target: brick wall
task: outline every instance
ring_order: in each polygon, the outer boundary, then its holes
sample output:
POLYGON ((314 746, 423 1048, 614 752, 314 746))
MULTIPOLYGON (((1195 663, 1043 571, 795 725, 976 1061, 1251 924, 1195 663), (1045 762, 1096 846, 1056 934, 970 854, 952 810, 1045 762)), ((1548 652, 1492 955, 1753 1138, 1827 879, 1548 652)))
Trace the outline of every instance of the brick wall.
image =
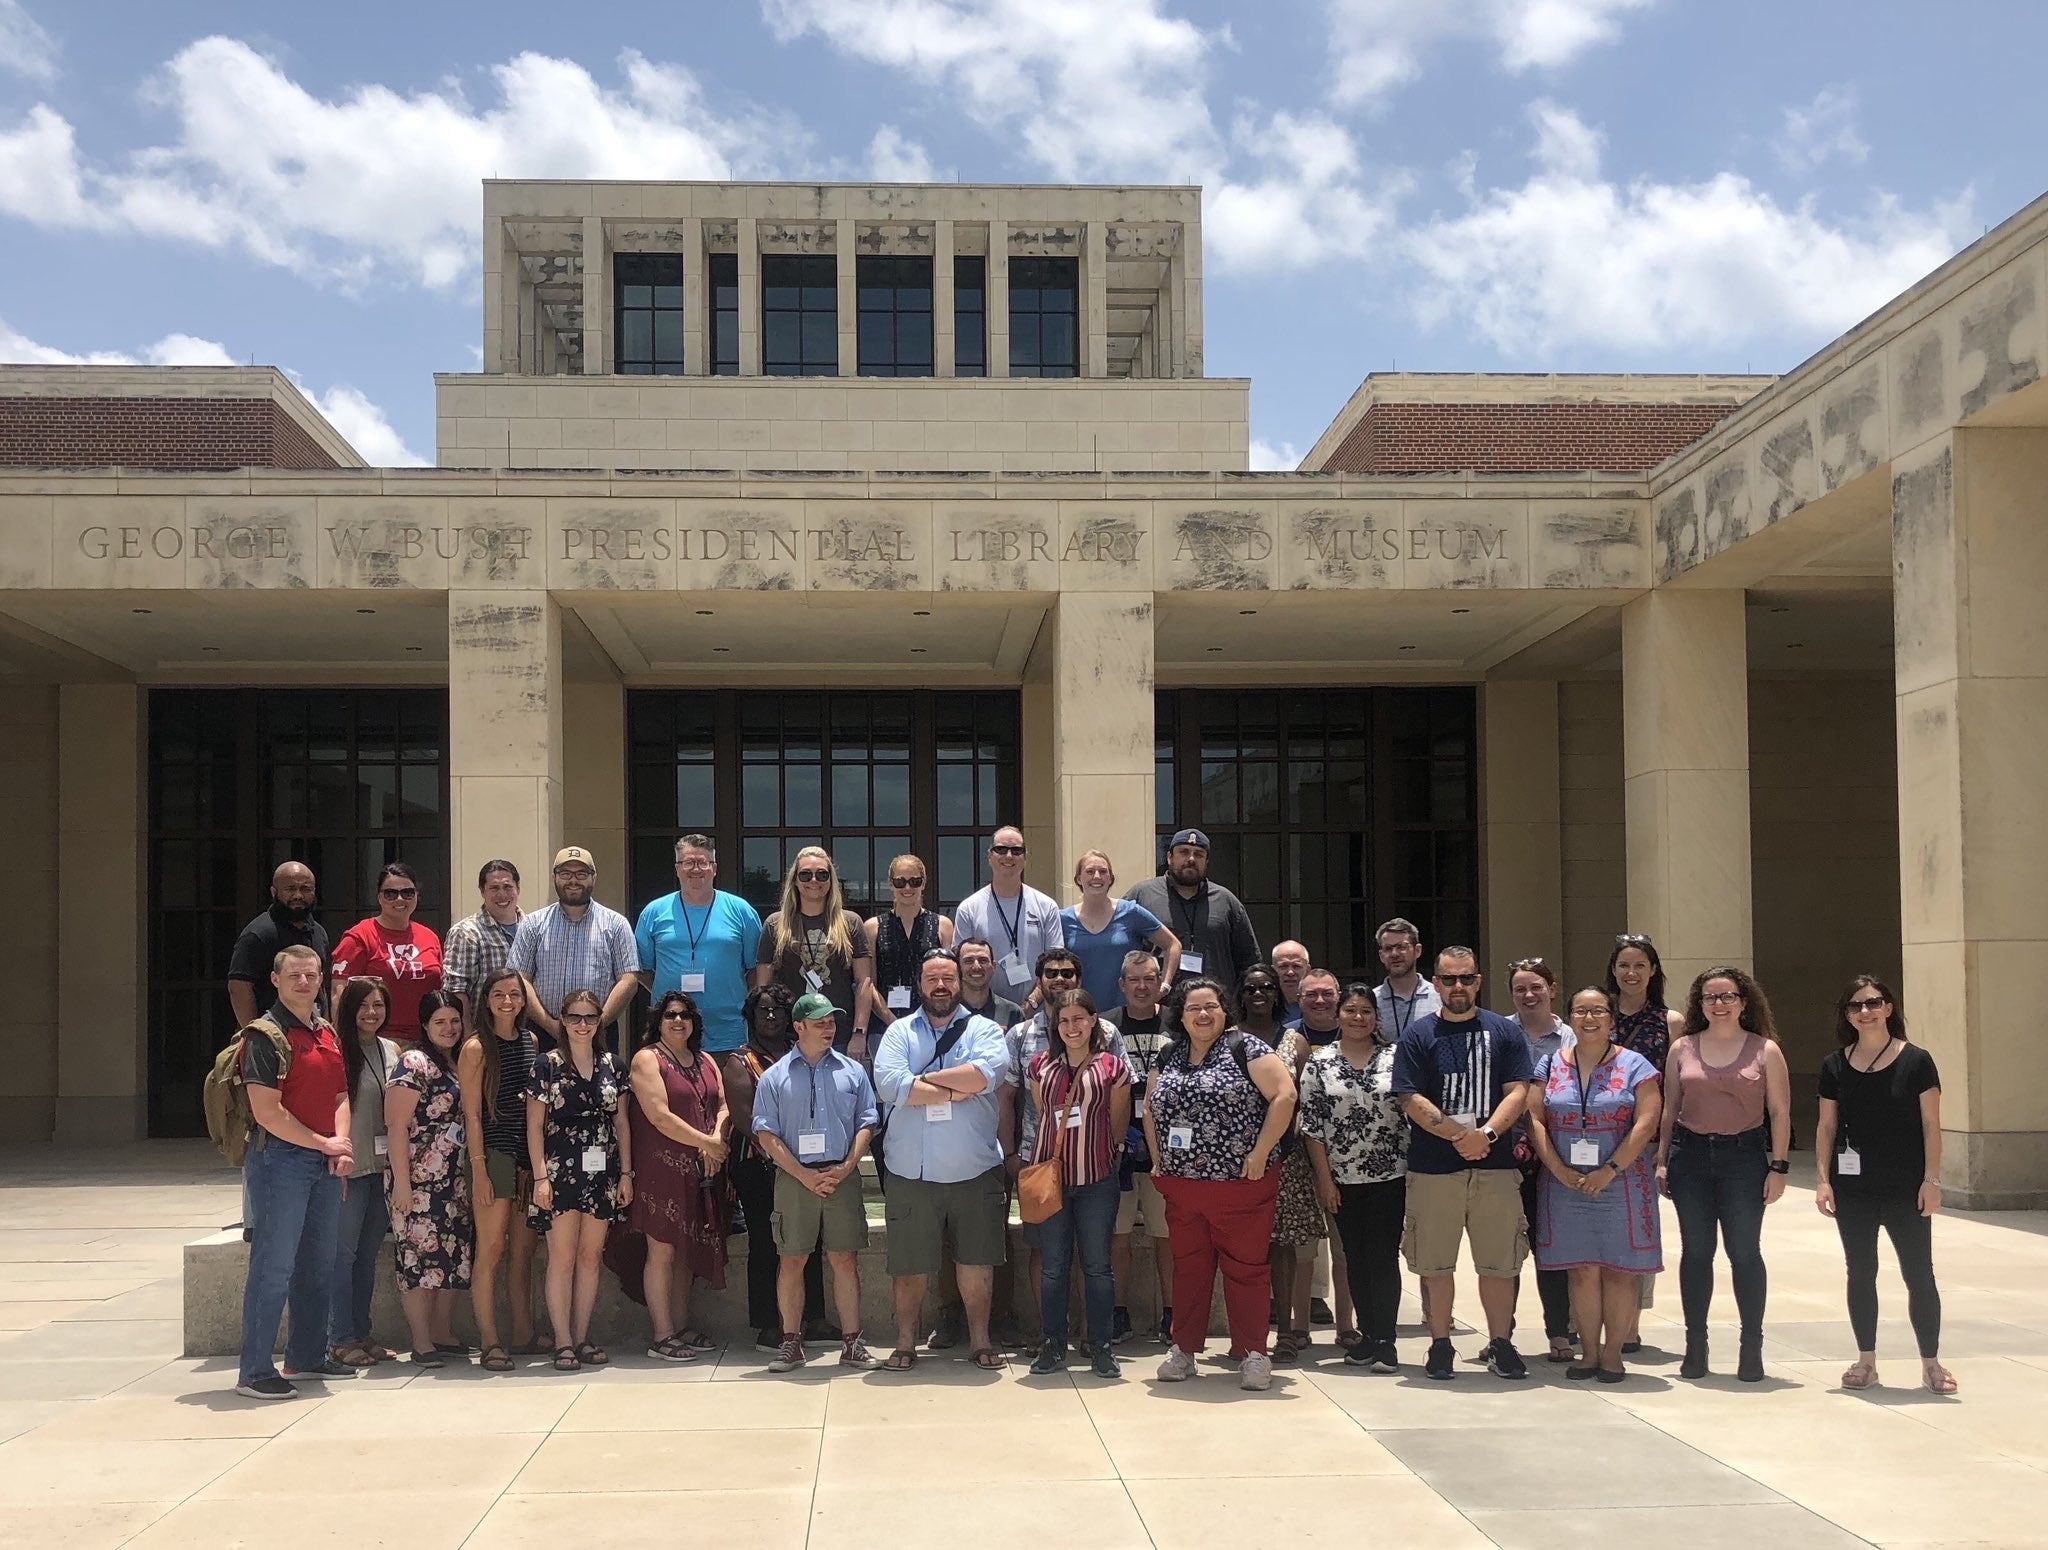
POLYGON ((262 398, 217 398, 0 396, 0 467, 130 467, 201 470, 246 468, 325 469, 340 465, 276 403, 262 398))
POLYGON ((1381 474, 1416 474, 1462 470, 1508 473, 1603 471, 1636 471, 1650 468, 1701 437, 1737 406, 1731 404, 1509 403, 1373 403, 1324 466, 1329 471, 1381 474))

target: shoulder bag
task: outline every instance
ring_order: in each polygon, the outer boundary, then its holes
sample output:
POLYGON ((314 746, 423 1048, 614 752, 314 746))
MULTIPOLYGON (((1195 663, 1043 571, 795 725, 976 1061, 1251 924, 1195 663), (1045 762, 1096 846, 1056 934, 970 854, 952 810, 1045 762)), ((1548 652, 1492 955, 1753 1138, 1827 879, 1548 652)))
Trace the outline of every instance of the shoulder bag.
POLYGON ((1074 1070, 1070 1080, 1069 1093, 1055 1128, 1052 1156, 1026 1166, 1019 1171, 1017 1182, 1020 1218, 1027 1224, 1039 1224, 1063 1210, 1065 1184, 1061 1145, 1068 1120, 1079 1097, 1083 1079, 1087 1066, 1074 1070))

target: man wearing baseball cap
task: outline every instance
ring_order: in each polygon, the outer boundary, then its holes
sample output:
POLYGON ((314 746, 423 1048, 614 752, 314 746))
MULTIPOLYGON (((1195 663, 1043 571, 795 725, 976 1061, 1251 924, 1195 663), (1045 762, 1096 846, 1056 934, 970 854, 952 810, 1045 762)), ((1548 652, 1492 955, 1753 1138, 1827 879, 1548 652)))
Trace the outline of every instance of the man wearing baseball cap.
POLYGON ((1233 992, 1239 975, 1261 960, 1257 939, 1244 904, 1229 890, 1208 880, 1210 839, 1200 828, 1182 828, 1169 841, 1165 874, 1137 883, 1126 896, 1165 922, 1183 943, 1178 972, 1181 977, 1207 976, 1233 992))
POLYGON ((564 1037, 558 1015, 562 1001, 572 990, 591 990, 603 999, 600 1034, 626 1009, 637 987, 638 956, 632 925, 619 913, 593 900, 596 865, 588 850, 568 845, 556 853, 551 873, 557 901, 521 918, 507 960, 527 981, 533 1021, 557 1042, 564 1037))
POLYGON ((833 1274, 835 1303, 842 1327, 840 1365, 862 1370, 877 1365, 862 1336, 857 1253, 868 1244, 868 1232, 859 1165, 880 1122, 871 1081, 858 1062, 834 1049, 838 1015, 829 997, 812 992, 798 999, 792 1010, 795 1046, 759 1078, 754 1095, 751 1128, 756 1144, 778 1169, 774 1189, 774 1231, 778 1261, 777 1293, 785 1339, 769 1370, 788 1373, 808 1361, 801 1337, 805 1264, 821 1242, 833 1274))

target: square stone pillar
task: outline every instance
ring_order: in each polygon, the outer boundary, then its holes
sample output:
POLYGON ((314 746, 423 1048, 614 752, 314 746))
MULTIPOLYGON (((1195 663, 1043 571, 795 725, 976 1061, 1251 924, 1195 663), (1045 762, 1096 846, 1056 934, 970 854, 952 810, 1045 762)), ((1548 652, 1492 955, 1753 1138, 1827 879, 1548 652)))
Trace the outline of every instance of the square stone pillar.
POLYGON ((145 948, 147 783, 145 691, 131 684, 63 685, 58 703, 56 949, 58 1022, 55 1139, 60 1142, 124 1141, 147 1133, 145 948))
POLYGON ((857 291, 857 242, 856 223, 851 218, 836 221, 835 243, 836 273, 837 374, 844 379, 858 375, 857 291))
POLYGON ((483 862, 501 856, 517 864, 535 901, 546 902, 548 868, 563 833, 564 708, 560 614, 551 596, 540 590, 453 590, 448 595, 451 834, 452 879, 464 898, 483 862))
POLYGON ((1991 429, 1948 432, 1892 461, 1895 657, 1904 986, 1899 987, 1912 1036, 1935 1056, 1943 1080, 1944 1177, 1955 1205, 2042 1209, 2048 1202, 2048 1064, 2042 1053, 2040 1022, 2048 981, 2048 827, 2041 798, 2048 764, 2048 635, 2040 604, 2048 582, 2048 530, 2041 493, 2048 488, 2048 431, 1991 429))
POLYGON ((1067 592, 1050 612, 1027 676, 1024 723, 1027 734, 1040 733, 1050 746, 1024 754, 1027 777, 1042 768, 1051 796, 1051 856, 1041 857, 1043 846, 1034 846, 1033 875, 1037 885, 1064 903, 1075 901, 1072 871, 1082 849, 1104 849, 1110 856, 1122 889, 1154 873, 1154 613, 1151 593, 1067 592), (1033 676, 1042 684, 1040 704, 1050 715, 1034 715, 1033 676))
POLYGON ((762 375, 762 305, 761 272, 756 220, 750 216, 737 219, 737 261, 736 268, 739 306, 739 375, 745 377, 762 375))
POLYGON ((588 215, 584 218, 582 247, 583 311, 582 367, 584 374, 610 374, 612 369, 611 266, 604 218, 588 215))
POLYGON ((1100 221, 1085 222, 1083 257, 1081 267, 1080 323, 1083 330, 1083 349, 1078 376, 1104 379, 1108 374, 1108 329, 1106 225, 1100 221))
POLYGON ((691 376, 710 375, 710 355, 708 269, 701 216, 683 217, 677 224, 682 236, 682 252, 684 275, 684 374, 691 376))
POLYGON ((1484 829, 1484 941, 1487 1005, 1511 1012, 1508 963, 1522 957, 1541 956, 1563 974, 1563 866, 1559 712, 1556 683, 1546 681, 1488 681, 1481 690, 1481 798, 1484 829))
POLYGON ((629 898, 626 805, 626 735, 624 690, 618 682, 572 682, 564 684, 563 843, 580 845, 591 851, 598 868, 597 898, 635 919, 639 902, 629 898))
POLYGON ((951 379, 956 373, 956 336, 954 258, 954 223, 948 219, 934 222, 932 281, 934 376, 951 379))
POLYGON ((1009 374, 1008 222, 992 219, 988 224, 988 240, 985 264, 985 296, 988 358, 986 375, 991 378, 1007 378, 1009 374))
POLYGON ((1750 815, 1745 604, 1744 593, 1661 587, 1623 608, 1623 719, 1628 919, 1616 929, 1650 933, 1657 944, 1672 998, 1680 996, 1702 969, 1723 963, 1749 968, 1752 954, 1750 815))
POLYGON ((1176 286, 1174 301, 1177 328, 1175 356, 1177 377, 1201 378, 1204 374, 1203 293, 1203 274, 1200 219, 1197 215, 1184 224, 1179 260, 1173 270, 1176 286))
POLYGON ((501 216, 485 215, 483 223, 482 247, 483 373, 504 373, 508 337, 506 331, 507 248, 505 222, 501 216))

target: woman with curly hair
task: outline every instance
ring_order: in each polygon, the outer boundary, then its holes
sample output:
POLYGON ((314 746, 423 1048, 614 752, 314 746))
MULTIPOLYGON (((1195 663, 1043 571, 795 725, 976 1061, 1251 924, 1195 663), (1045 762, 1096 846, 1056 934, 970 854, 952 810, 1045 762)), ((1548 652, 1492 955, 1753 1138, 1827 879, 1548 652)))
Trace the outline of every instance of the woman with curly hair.
POLYGON ((1679 1276, 1687 1345, 1679 1376, 1696 1379, 1708 1375, 1707 1319, 1712 1296, 1717 1235, 1727 1249, 1740 1323, 1738 1379, 1754 1383, 1765 1377, 1760 1345, 1768 1282, 1760 1244, 1764 1211, 1781 1197, 1789 1170, 1790 1118, 1789 1079, 1766 995, 1754 979, 1739 967, 1710 967, 1691 984, 1683 1035, 1673 1043, 1664 1075, 1664 1100, 1657 1168, 1658 1184, 1677 1207, 1682 1245, 1679 1276))

